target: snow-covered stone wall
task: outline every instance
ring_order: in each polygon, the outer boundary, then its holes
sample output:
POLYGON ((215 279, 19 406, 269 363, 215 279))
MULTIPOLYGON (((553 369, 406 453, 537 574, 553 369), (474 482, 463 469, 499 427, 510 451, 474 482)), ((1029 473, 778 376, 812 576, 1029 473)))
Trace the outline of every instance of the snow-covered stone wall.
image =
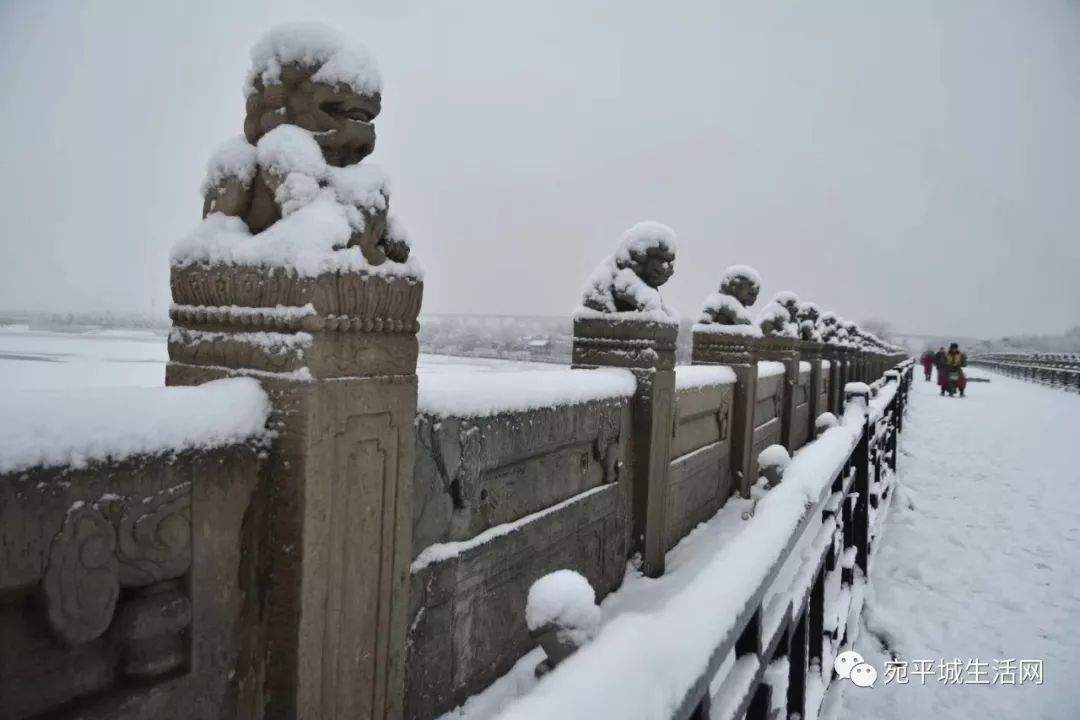
POLYGON ((413 548, 406 685, 407 716, 433 718, 489 685, 533 646, 523 612, 530 583, 552 571, 569 568, 585 576, 601 598, 619 586, 629 552, 633 464, 629 455, 634 377, 626 370, 542 370, 422 373, 413 488, 413 548), (448 657, 453 657, 454 673, 447 672, 448 657))
POLYGON ((158 700, 193 717, 217 716, 228 693, 228 679, 241 659, 239 626, 258 633, 254 607, 242 599, 256 595, 255 575, 241 572, 241 565, 254 559, 263 526, 264 457, 273 435, 266 428, 271 403, 256 381, 240 377, 191 388, 116 388, 59 393, 17 391, 3 397, 0 436, 0 631, 5 643, 0 665, 0 717, 25 718, 74 706, 82 717, 135 717, 120 713, 115 703, 124 700, 137 707, 138 688, 153 687, 158 700))

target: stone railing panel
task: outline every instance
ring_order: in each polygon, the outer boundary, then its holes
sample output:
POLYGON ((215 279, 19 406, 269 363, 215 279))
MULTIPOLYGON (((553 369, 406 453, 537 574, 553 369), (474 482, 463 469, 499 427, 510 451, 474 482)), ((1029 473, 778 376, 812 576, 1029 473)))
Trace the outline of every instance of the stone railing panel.
POLYGON ((497 526, 468 541, 429 548, 413 563, 410 603, 411 620, 407 646, 406 717, 434 718, 458 705, 508 671, 535 644, 525 623, 525 602, 530 584, 544 575, 559 569, 573 569, 586 577, 601 599, 621 584, 627 555, 627 503, 618 483, 596 487, 564 502, 505 526, 497 526))
POLYGON ((0 718, 26 718, 62 709, 86 717, 116 717, 124 707, 139 706, 145 714, 127 716, 164 718, 218 715, 238 702, 236 679, 249 664, 242 656, 242 628, 257 628, 243 601, 255 578, 242 572, 243 558, 257 553, 253 511, 262 469, 260 447, 240 445, 210 451, 192 450, 173 455, 141 455, 114 462, 94 462, 82 467, 34 468, 0 477, 0 635, 0 718))
POLYGON ((748 475, 751 479, 751 486, 757 479, 757 457, 760 452, 770 445, 781 443, 782 416, 785 399, 784 387, 786 378, 783 372, 757 377, 753 418, 754 426, 752 437, 750 464, 748 475))
POLYGON ((810 410, 812 389, 811 384, 811 369, 807 368, 799 372, 797 384, 794 389, 795 395, 791 441, 792 445, 791 450, 794 451, 807 442, 810 428, 810 410))
POLYGON ((417 459, 414 474, 414 547, 416 552, 436 543, 468 539, 493 526, 510 522, 548 507, 591 488, 616 481, 630 470, 627 458, 623 457, 629 432, 629 406, 626 398, 614 399, 473 418, 441 418, 422 414, 417 417, 416 446, 417 459))
POLYGON ((668 476, 666 545, 669 550, 696 525, 712 516, 722 506, 733 490, 731 463, 731 429, 734 383, 722 385, 709 385, 677 390, 676 396, 676 413, 668 476))

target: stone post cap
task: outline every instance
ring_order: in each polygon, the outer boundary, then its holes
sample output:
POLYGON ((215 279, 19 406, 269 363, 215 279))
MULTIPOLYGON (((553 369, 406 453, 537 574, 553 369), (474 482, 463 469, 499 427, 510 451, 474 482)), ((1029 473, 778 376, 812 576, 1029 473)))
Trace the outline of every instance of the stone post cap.
POLYGON ((645 319, 614 317, 576 317, 573 321, 573 341, 572 362, 574 366, 613 366, 631 368, 670 370, 674 368, 676 342, 679 328, 677 324, 645 319))
POLYGON ((422 300, 423 282, 404 276, 383 276, 360 272, 331 272, 311 277, 272 267, 224 265, 191 265, 171 268, 173 304, 169 312, 174 324, 169 340, 170 362, 221 369, 254 371, 300 380, 414 373, 417 353, 418 315, 422 300))
MULTIPOLYGON (((738 331, 719 331, 708 325, 709 330, 697 329, 692 334, 692 363, 700 364, 749 365, 756 361, 758 346, 761 339, 760 334, 738 331)), ((754 326, 741 325, 739 326, 717 326, 727 328, 750 328, 754 326)))
POLYGON ((768 360, 786 360, 798 355, 802 343, 800 339, 781 336, 766 336, 759 339, 755 345, 760 358, 768 360))
POLYGON ((806 341, 799 341, 799 350, 804 359, 816 359, 822 357, 827 346, 822 342, 806 341))

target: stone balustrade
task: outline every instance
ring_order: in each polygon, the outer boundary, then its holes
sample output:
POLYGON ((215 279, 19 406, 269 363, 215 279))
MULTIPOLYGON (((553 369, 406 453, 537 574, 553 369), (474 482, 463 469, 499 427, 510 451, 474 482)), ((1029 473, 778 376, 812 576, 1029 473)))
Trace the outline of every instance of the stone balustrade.
MULTIPOLYGON (((777 442, 793 452, 813 443, 820 414, 841 412, 845 384, 879 379, 904 356, 848 324, 835 342, 809 337, 694 331, 691 366, 675 367, 678 324, 656 291, 673 273, 673 231, 654 222, 635 226, 594 277, 573 325, 573 367, 551 375, 551 397, 529 407, 470 408, 468 386, 438 412, 425 405, 418 383, 418 321, 424 286, 399 227, 388 219, 385 185, 356 186, 370 175, 359 163, 373 146, 380 93, 325 81, 295 58, 281 57, 279 89, 263 67, 239 152, 252 166, 211 165, 203 225, 174 252, 167 394, 224 377, 257 378, 272 407, 260 445, 237 441, 221 447, 54 466, 39 464, 0 475, 0 720, 31 718, 403 718, 430 720, 491 684, 534 646, 523 617, 526 592, 534 580, 557 569, 576 570, 603 596, 618 590, 630 558, 651 578, 664 575, 667 553, 698 525, 759 484, 758 454, 777 442), (352 233, 345 245, 281 241, 317 201, 288 194, 301 187, 319 189, 320 212, 338 213, 352 233), (300 111, 320 92, 365 117, 336 118, 328 130, 300 111), (283 179, 281 163, 299 156, 273 154, 284 128, 316 159, 283 179), (613 371, 622 379, 609 391, 575 399, 558 393, 560 382, 610 384, 613 371), (280 112, 262 107, 297 93, 280 112)), ((715 308, 742 323, 744 311, 720 299, 715 308)))

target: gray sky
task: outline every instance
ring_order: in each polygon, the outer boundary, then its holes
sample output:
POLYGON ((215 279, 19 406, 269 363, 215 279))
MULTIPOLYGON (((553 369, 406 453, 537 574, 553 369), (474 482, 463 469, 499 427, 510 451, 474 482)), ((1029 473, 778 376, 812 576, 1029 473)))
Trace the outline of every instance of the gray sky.
POLYGON ((425 311, 568 314, 591 268, 610 252, 623 228, 645 218, 668 223, 680 236, 676 274, 663 291, 668 305, 694 315, 726 265, 740 261, 760 269, 767 296, 786 288, 855 320, 882 316, 902 330, 977 335, 1062 331, 1080 321, 1080 3, 1051 1, 757 2, 380 2, 315 0, 263 3, 0 0, 0 163, 0 309, 165 311, 168 248, 199 220, 204 162, 221 141, 242 131, 242 83, 251 43, 268 27, 286 20, 321 19, 360 39, 377 54, 386 86, 374 161, 385 166, 392 179, 393 203, 426 269, 425 311))

